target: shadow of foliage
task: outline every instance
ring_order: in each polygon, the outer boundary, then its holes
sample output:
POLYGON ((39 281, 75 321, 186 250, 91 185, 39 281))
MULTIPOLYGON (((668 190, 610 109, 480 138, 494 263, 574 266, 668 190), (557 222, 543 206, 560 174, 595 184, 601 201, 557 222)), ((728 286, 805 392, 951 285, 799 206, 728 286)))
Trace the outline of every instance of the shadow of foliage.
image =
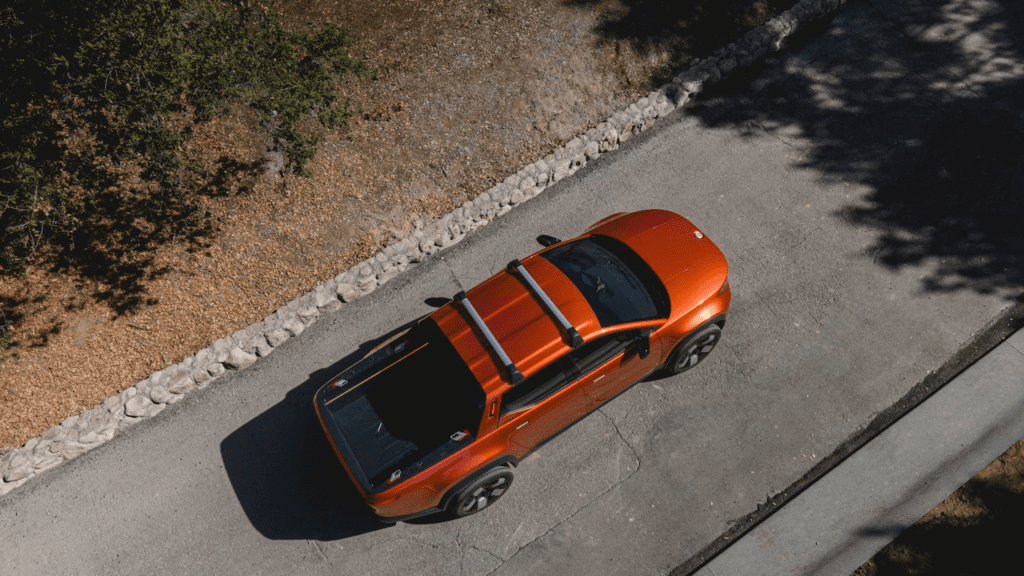
POLYGON ((668 61, 654 78, 655 82, 666 82, 679 67, 695 57, 704 57, 738 39, 747 31, 796 4, 796 0, 621 0, 609 3, 603 0, 564 0, 564 4, 590 7, 601 11, 600 25, 596 31, 605 42, 626 42, 640 54, 665 53, 669 55, 668 61))
POLYGON ((1017 554, 1017 546, 1024 532, 1020 526, 1020 518, 1024 511, 1024 495, 1020 481, 983 480, 976 478, 966 483, 952 496, 970 511, 951 515, 943 514, 918 523, 905 531, 867 563, 854 572, 854 576, 957 576, 965 574, 997 574, 1006 572, 1006 567, 1014 565, 1017 554))
POLYGON ((97 296, 120 314, 144 303, 142 282, 167 272, 153 267, 153 253, 161 244, 184 239, 203 245, 214 230, 197 202, 200 195, 222 195, 230 178, 255 174, 259 166, 223 157, 209 170, 186 158, 183 152, 195 126, 228 112, 230 105, 248 108, 275 148, 285 154, 287 169, 301 174, 316 150, 317 137, 298 127, 310 115, 324 126, 345 128, 351 113, 346 103, 338 103, 335 82, 345 73, 373 75, 363 61, 350 55, 348 31, 329 22, 314 33, 286 31, 271 4, 241 0, 110 0, 74 5, 54 0, 13 0, 0 9, 0 75, 7 81, 0 93, 0 124, 5 135, 0 141, 0 275, 18 275, 31 260, 60 272, 71 270, 111 287, 97 296))
POLYGON ((862 0, 848 3, 843 16, 830 26, 815 25, 792 40, 787 56, 764 64, 707 92, 705 102, 690 110, 710 126, 732 127, 744 132, 796 133, 794 150, 803 156, 799 166, 815 170, 832 182, 854 182, 867 185, 872 191, 835 213, 849 224, 875 232, 876 238, 866 255, 882 266, 896 269, 925 266, 922 288, 927 291, 969 290, 1015 297, 1024 287, 1024 78, 1018 63, 1024 60, 1024 5, 1008 0, 966 4, 952 0, 922 0, 893 4, 862 0), (851 17, 856 10, 871 17, 851 17))

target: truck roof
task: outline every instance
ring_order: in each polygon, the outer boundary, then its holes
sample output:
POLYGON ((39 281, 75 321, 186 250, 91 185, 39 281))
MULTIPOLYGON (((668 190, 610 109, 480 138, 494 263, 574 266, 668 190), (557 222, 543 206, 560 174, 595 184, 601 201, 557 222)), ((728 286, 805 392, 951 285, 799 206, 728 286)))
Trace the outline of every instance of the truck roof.
MULTIPOLYGON (((516 368, 526 377, 544 365, 552 355, 562 355, 570 349, 570 340, 554 316, 548 312, 523 279, 506 269, 467 292, 466 296, 516 368)), ((510 376, 502 368, 502 364, 463 307, 454 301, 437 310, 432 317, 453 344, 488 396, 511 385, 510 376)), ((570 280, 553 265, 538 255, 533 255, 520 262, 568 321, 585 340, 602 329, 600 323, 588 304, 570 280)))
MULTIPOLYGON (((614 238, 627 246, 649 265, 667 291, 666 296, 674 301, 672 307, 688 308, 699 303, 691 300, 705 291, 691 290, 687 286, 721 285, 727 272, 727 265, 721 252, 686 218, 665 210, 645 210, 614 216, 601 222, 579 239, 594 235, 614 238)), ((472 305, 517 370, 527 377, 545 365, 548 359, 566 353, 570 348, 571 338, 518 274, 506 269, 465 293, 472 305)), ((512 385, 512 377, 504 367, 499 353, 492 349, 465 308, 453 300, 431 316, 446 335, 489 397, 512 385)), ((522 264, 585 342, 602 330, 602 325, 584 296, 568 277, 542 256, 544 250, 523 260, 522 264)))

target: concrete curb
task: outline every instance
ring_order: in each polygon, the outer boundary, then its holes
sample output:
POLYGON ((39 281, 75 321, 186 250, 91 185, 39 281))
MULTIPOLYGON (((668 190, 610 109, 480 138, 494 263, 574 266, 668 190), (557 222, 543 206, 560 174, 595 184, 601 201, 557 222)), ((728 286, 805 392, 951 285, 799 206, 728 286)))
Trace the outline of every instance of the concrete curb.
POLYGON ((661 118, 684 106, 690 99, 740 68, 748 67, 770 53, 780 51, 786 39, 794 34, 800 27, 838 10, 846 0, 803 0, 794 7, 747 33, 738 41, 715 52, 711 57, 694 61, 672 81, 538 160, 433 223, 416 222, 415 230, 354 267, 316 285, 312 291, 284 305, 268 317, 219 340, 174 365, 161 369, 124 391, 95 406, 65 420, 26 442, 22 447, 0 456, 0 496, 8 493, 43 472, 111 440, 119 432, 144 419, 151 418, 194 391, 207 387, 229 371, 244 370, 291 338, 299 335, 323 314, 331 313, 374 290, 440 251, 460 242, 465 236, 494 220, 605 154, 614 151, 633 136, 649 129, 661 118))

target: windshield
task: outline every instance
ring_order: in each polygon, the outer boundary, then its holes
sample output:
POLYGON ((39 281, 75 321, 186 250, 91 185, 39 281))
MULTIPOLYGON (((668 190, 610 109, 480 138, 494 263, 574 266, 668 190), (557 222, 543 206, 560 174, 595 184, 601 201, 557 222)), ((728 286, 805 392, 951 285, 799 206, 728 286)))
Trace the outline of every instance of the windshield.
POLYGON ((542 253, 541 256, 553 264, 572 281, 588 302, 603 327, 666 316, 668 312, 668 300, 664 287, 650 268, 638 255, 620 241, 606 236, 594 235, 587 238, 557 247, 542 253))

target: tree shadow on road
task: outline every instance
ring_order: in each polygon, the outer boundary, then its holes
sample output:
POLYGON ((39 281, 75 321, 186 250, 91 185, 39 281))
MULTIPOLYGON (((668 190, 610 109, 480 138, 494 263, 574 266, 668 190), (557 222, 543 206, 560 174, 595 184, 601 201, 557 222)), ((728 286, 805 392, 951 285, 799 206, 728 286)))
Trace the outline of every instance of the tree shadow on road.
POLYGON ((238 500, 253 526, 265 537, 273 540, 292 539, 330 541, 352 537, 389 527, 373 515, 342 468, 319 423, 312 404, 315 392, 333 377, 352 366, 379 345, 413 324, 408 323, 379 338, 363 343, 357 350, 326 368, 314 372, 305 382, 288 392, 285 399, 229 435, 221 444, 222 459, 238 500))
POLYGON ((851 182, 869 186, 870 194, 852 200, 834 214, 844 222, 873 232, 876 238, 864 256, 889 269, 922 266, 921 288, 932 293, 965 290, 1016 298, 1024 288, 1024 67, 1024 5, 1008 0, 968 3, 951 0, 923 0, 885 5, 864 0, 849 3, 846 11, 865 10, 875 15, 868 19, 841 18, 830 26, 818 26, 791 40, 787 53, 716 87, 700 105, 689 111, 713 127, 733 127, 751 134, 764 131, 788 141, 802 157, 798 166, 814 170, 834 183, 851 182))

